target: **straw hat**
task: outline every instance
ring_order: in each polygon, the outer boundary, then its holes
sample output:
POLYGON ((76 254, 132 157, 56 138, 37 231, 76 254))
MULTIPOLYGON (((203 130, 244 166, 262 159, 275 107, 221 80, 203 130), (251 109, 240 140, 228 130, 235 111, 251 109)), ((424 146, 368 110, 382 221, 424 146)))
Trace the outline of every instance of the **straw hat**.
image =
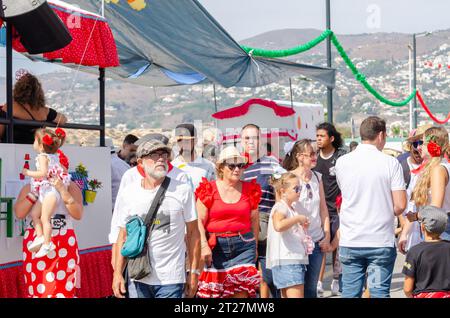
POLYGON ((229 146, 225 148, 220 152, 219 158, 217 161, 218 165, 230 159, 237 159, 238 162, 247 163, 247 158, 241 155, 236 147, 232 146, 229 146))
POLYGON ((426 130, 434 126, 430 124, 427 124, 425 125, 420 126, 416 129, 411 131, 407 140, 409 142, 413 142, 418 140, 422 138, 426 130))

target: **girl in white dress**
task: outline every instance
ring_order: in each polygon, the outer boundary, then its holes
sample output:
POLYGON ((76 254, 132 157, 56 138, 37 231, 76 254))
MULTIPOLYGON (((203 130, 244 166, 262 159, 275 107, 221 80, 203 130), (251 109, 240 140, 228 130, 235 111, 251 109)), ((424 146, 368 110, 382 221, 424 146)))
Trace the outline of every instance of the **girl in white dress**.
POLYGON ((31 177, 31 189, 38 199, 31 212, 36 235, 33 241, 28 247, 31 252, 37 252, 35 256, 37 258, 45 256, 51 251, 55 249, 55 245, 51 241, 52 226, 50 220, 61 198, 59 193, 51 182, 51 179, 57 176, 61 178, 66 189, 70 183, 70 176, 60 163, 59 155, 57 154, 58 150, 63 144, 65 140, 65 133, 62 129, 58 128, 54 131, 44 128, 36 130, 35 139, 33 146, 34 150, 38 152, 36 159, 36 171, 24 169, 22 173, 26 176, 31 177))

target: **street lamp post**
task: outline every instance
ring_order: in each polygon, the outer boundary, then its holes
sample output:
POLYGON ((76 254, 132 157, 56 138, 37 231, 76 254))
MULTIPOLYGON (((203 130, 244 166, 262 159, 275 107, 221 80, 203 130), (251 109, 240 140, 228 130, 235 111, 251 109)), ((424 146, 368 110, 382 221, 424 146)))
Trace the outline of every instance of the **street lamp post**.
MULTIPOLYGON (((430 35, 432 33, 427 31, 427 32, 418 33, 414 33, 413 36, 413 41, 412 45, 413 49, 413 89, 416 90, 417 79, 416 68, 416 38, 418 37, 422 37, 430 35)), ((414 96, 413 103, 413 129, 417 128, 418 121, 417 106, 417 100, 416 96, 414 96)))

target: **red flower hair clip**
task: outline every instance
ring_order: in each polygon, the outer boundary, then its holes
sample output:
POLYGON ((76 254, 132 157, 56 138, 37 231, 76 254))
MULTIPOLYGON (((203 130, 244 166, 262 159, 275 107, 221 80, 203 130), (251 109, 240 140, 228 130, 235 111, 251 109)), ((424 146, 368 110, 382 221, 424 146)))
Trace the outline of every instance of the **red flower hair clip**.
POLYGON ((44 144, 48 145, 49 146, 53 145, 54 142, 52 137, 50 135, 46 134, 43 138, 42 140, 44 144))
POLYGON ((440 157, 442 152, 441 149, 441 147, 433 141, 431 141, 427 144, 427 148, 428 152, 431 156, 432 157, 440 157))
POLYGON ((66 134, 64 130, 60 128, 57 128, 55 131, 55 133, 58 137, 63 138, 67 137, 66 136, 66 134))

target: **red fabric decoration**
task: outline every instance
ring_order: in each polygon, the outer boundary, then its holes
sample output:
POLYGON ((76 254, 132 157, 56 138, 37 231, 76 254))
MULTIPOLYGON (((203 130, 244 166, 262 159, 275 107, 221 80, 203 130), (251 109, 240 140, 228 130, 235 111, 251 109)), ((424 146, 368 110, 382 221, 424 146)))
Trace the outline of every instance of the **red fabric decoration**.
POLYGON ((441 147, 434 142, 435 141, 430 141, 427 145, 427 149, 431 157, 440 157, 441 155, 441 147))
POLYGON ((256 181, 256 179, 254 179, 250 182, 249 187, 248 194, 250 201, 252 211, 253 210, 257 209, 260 201, 261 200, 262 190, 261 192, 261 187, 256 181))
POLYGON ((243 116, 243 115, 247 114, 249 110, 251 105, 256 104, 267 107, 272 109, 278 117, 286 117, 294 115, 295 111, 291 108, 280 106, 273 101, 261 99, 250 99, 242 105, 218 112, 212 115, 213 118, 220 119, 226 119, 243 116))
POLYGON ((58 137, 63 138, 67 137, 66 136, 66 134, 64 130, 60 128, 57 128, 55 131, 55 133, 58 137))
POLYGON ((214 191, 213 187, 209 181, 204 177, 203 177, 201 182, 197 188, 195 192, 195 197, 201 201, 208 209, 212 206, 214 199, 214 191))
POLYGON ((413 298, 450 298, 450 291, 439 291, 437 292, 424 292, 414 295, 413 294, 413 298))
MULTIPOLYGON (((59 50, 52 52, 44 53, 43 57, 49 60, 60 60, 64 63, 71 63, 79 65, 92 66, 97 66, 102 68, 111 67, 115 67, 120 65, 115 42, 112 32, 106 20, 99 16, 90 15, 84 12, 80 14, 68 7, 60 6, 56 4, 49 2, 50 6, 59 17, 63 23, 65 23, 72 37, 71 43, 59 50)), ((13 48, 18 52, 27 52, 20 41, 20 36, 14 29, 13 34, 13 48)))
POLYGON ((416 95, 422 107, 426 112, 432 120, 439 124, 446 124, 450 119, 450 111, 448 114, 446 119, 444 120, 440 120, 435 117, 431 112, 427 105, 425 103, 421 95, 420 94, 418 90, 416 93, 416 95))
POLYGON ((45 144, 49 146, 51 146, 53 143, 54 142, 52 137, 49 135, 47 134, 43 137, 42 142, 45 144))
POLYGON ((339 194, 336 198, 336 207, 339 211, 340 210, 342 203, 342 194, 339 194))
POLYGON ((58 149, 57 154, 58 152, 60 164, 67 169, 69 169, 69 162, 67 157, 62 151, 58 149))
MULTIPOLYGON (((83 253, 87 250, 80 250, 80 268, 81 288, 76 290, 76 297, 83 298, 100 298, 112 295, 112 289, 111 291, 113 272, 111 262, 111 249, 83 253)), ((25 298, 29 295, 25 287, 22 262, 13 262, 9 268, 7 264, 0 264, 0 298, 25 298), (2 269, 2 267, 7 267, 2 269)))

